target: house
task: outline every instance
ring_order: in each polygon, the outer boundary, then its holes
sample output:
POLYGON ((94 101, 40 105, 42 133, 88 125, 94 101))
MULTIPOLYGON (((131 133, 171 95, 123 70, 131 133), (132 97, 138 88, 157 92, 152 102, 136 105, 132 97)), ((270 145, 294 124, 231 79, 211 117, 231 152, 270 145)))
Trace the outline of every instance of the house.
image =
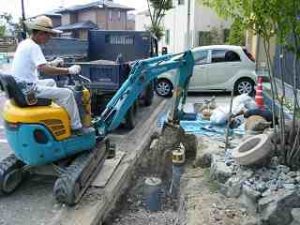
POLYGON ((150 15, 148 10, 145 10, 141 11, 136 14, 135 29, 135 30, 142 31, 147 30, 147 28, 151 26, 151 24, 150 15))
POLYGON ((135 9, 126 6, 115 3, 111 0, 102 0, 86 4, 81 5, 77 5, 62 9, 56 10, 56 13, 61 14, 61 25, 55 28, 61 30, 64 32, 62 36, 65 36, 83 39, 87 39, 87 34, 89 29, 97 28, 107 30, 133 30, 134 26, 131 20, 129 20, 127 12, 135 9))
MULTIPOLYGON (((223 20, 218 17, 214 11, 209 8, 202 5, 196 0, 173 0, 173 9, 167 11, 162 24, 166 33, 160 42, 160 47, 167 47, 169 53, 180 52, 192 47, 213 44, 223 44, 228 36, 231 23, 230 21, 223 20)), ((144 29, 150 25, 148 11, 145 11, 137 14, 136 25, 136 29, 144 29), (144 24, 137 22, 142 20, 144 24)))
POLYGON ((61 19, 62 15, 59 13, 56 12, 59 10, 55 9, 53 10, 47 11, 40 14, 35 15, 35 16, 30 17, 26 18, 30 20, 35 18, 39 16, 45 16, 49 17, 52 21, 53 27, 56 27, 61 26, 61 19))

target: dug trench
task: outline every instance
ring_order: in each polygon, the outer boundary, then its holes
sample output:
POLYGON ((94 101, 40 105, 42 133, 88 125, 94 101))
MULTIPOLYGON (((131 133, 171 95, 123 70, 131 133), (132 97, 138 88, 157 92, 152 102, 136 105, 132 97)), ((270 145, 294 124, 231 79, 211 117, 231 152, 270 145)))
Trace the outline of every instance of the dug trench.
POLYGON ((206 153, 215 148, 220 149, 218 141, 207 138, 201 138, 191 134, 185 134, 182 128, 175 126, 164 125, 161 134, 156 133, 152 136, 152 140, 145 151, 146 153, 138 162, 135 167, 134 174, 131 175, 131 180, 129 186, 117 203, 115 208, 108 216, 103 224, 110 225, 148 224, 149 225, 172 224, 215 225, 219 224, 228 225, 240 225, 242 221, 248 221, 247 210, 239 205, 238 200, 234 198, 228 198, 221 193, 219 183, 214 181, 209 169, 200 167, 207 157, 206 153), (171 153, 177 149, 181 142, 185 150, 185 161, 182 168, 179 164, 175 164, 171 153), (161 181, 157 190, 149 195, 149 187, 147 180, 153 177, 157 178, 161 181))

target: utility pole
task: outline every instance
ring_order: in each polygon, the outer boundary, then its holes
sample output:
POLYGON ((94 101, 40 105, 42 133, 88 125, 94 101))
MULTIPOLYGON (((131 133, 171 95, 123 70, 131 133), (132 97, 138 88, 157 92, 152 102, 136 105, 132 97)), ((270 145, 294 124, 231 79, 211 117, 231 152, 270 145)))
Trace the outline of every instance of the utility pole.
POLYGON ((190 27, 191 11, 191 0, 188 0, 187 3, 187 36, 186 45, 187 43, 186 49, 190 49, 191 48, 190 37, 190 27))
POLYGON ((22 16, 22 25, 23 29, 22 36, 23 39, 26 39, 26 31, 25 20, 26 20, 25 16, 24 1, 25 0, 21 0, 21 4, 22 16))

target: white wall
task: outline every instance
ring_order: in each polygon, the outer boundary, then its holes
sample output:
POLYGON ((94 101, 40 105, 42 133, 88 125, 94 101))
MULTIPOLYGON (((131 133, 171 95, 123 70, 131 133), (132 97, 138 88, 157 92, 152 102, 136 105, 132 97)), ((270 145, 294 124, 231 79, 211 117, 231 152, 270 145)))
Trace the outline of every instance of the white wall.
POLYGON ((170 42, 167 46, 164 39, 164 37, 160 45, 168 47, 169 52, 179 52, 183 51, 188 48, 188 44, 190 43, 189 47, 194 47, 198 45, 198 31, 208 31, 215 27, 221 29, 230 28, 231 22, 222 20, 209 8, 201 5, 195 0, 190 0, 191 4, 190 13, 190 30, 189 35, 187 31, 188 19, 188 0, 185 0, 184 5, 178 5, 178 0, 173 0, 175 8, 167 12, 167 14, 164 20, 164 24, 165 30, 170 30, 170 42), (190 40, 188 43, 187 38, 189 36, 190 40))
MULTIPOLYGON (((178 0, 173 0, 173 4, 174 8, 168 11, 162 22, 164 27, 165 31, 170 30, 170 37, 168 45, 165 40, 165 35, 162 39, 159 44, 160 51, 162 47, 167 47, 169 53, 181 52, 191 47, 198 46, 198 31, 210 31, 214 27, 221 29, 230 28, 231 22, 220 19, 210 8, 200 5, 197 0, 184 0, 184 5, 178 5, 178 0), (188 31, 188 1, 190 1, 190 30, 188 34, 188 31), (187 39, 189 36, 189 42, 187 39)), ((145 27, 150 25, 150 18, 146 12, 136 14, 136 30, 145 30, 145 27)))
POLYGON ((139 12, 138 12, 135 17, 135 30, 139 31, 143 31, 146 30, 146 27, 149 27, 151 23, 150 16, 148 14, 148 10, 145 11, 139 12))
POLYGON ((216 13, 209 8, 205 6, 203 6, 196 2, 194 14, 195 18, 199 18, 196 20, 195 21, 195 25, 194 29, 198 31, 209 31, 211 28, 216 27, 229 28, 231 24, 231 22, 223 20, 216 15, 216 13))
POLYGON ((164 36, 161 42, 161 46, 164 46, 168 48, 168 53, 173 53, 182 51, 186 48, 187 40, 187 0, 185 0, 185 4, 183 5, 177 5, 178 1, 176 0, 172 2, 174 2, 174 9, 168 10, 163 22, 164 29, 170 31, 170 36, 169 43, 168 45, 165 41, 165 37, 164 36))
POLYGON ((232 23, 231 21, 227 21, 220 18, 217 15, 213 10, 205 6, 201 5, 197 2, 194 5, 194 18, 199 18, 194 20, 194 25, 193 30, 194 34, 193 37, 194 39, 193 46, 197 46, 199 43, 199 31, 209 31, 213 28, 216 28, 221 30, 225 29, 229 29, 232 23))

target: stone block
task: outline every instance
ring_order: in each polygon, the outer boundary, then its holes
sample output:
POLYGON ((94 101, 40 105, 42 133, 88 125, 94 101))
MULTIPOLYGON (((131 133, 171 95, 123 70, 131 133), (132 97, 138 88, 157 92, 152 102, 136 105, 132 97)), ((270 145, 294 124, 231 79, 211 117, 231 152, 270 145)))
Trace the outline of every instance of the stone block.
POLYGON ((234 198, 236 198, 240 196, 241 192, 241 180, 237 177, 230 177, 222 187, 220 191, 227 197, 234 198))
POLYGON ((242 206, 246 207, 250 215, 255 215, 257 211, 257 202, 260 196, 260 193, 254 190, 248 186, 244 185, 243 184, 241 194, 239 198, 239 200, 242 206))
POLYGON ((261 218, 262 222, 266 222, 273 225, 289 225, 294 219, 291 212, 293 208, 300 208, 300 196, 298 192, 294 190, 295 191, 288 191, 284 190, 286 191, 277 192, 277 194, 272 196, 268 196, 263 198, 259 200, 258 204, 258 208, 261 215, 261 218))
POLYGON ((210 173, 211 178, 216 180, 220 183, 224 183, 223 184, 232 176, 233 171, 232 167, 226 165, 224 161, 223 157, 216 155, 212 155, 212 160, 211 164, 210 173))
POLYGON ((294 222, 298 222, 296 223, 300 224, 300 208, 294 208, 291 210, 291 214, 294 220, 294 222))

